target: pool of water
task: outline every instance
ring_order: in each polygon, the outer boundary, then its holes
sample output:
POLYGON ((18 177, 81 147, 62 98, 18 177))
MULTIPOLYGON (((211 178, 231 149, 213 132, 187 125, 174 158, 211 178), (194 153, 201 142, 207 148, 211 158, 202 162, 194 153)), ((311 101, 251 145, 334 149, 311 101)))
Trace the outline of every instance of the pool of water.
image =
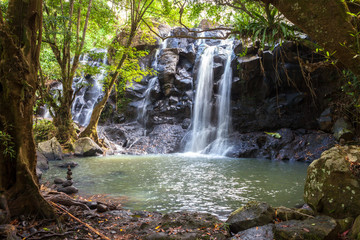
MULTIPOLYGON (((283 206, 292 207, 303 202, 303 188, 308 164, 295 162, 278 162, 256 159, 238 159, 185 154, 176 154, 172 155, 152 155, 134 156, 124 155, 104 157, 94 157, 73 159, 80 164, 72 170, 74 183, 81 193, 92 194, 106 194, 113 197, 127 197, 124 207, 135 210, 143 210, 167 212, 186 210, 193 211, 208 212, 223 218, 250 200, 266 201, 273 206, 283 206)), ((43 181, 51 181, 56 177, 66 178, 66 169, 55 167, 61 162, 50 162, 50 169, 43 174, 43 181)))

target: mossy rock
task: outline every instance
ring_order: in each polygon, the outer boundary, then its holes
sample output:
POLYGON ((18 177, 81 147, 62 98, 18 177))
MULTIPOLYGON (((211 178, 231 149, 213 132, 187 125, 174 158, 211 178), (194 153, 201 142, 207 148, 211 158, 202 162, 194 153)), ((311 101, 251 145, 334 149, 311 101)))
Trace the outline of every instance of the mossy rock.
POLYGON ((360 147, 354 146, 336 146, 324 152, 319 159, 315 160, 308 168, 306 181, 305 185, 304 200, 315 212, 325 214, 337 218, 355 217, 360 215, 360 193, 359 174, 354 166, 358 166, 360 163, 360 147))
POLYGON ((274 210, 271 206, 266 203, 262 203, 254 201, 251 201, 244 206, 235 211, 231 213, 226 223, 229 225, 231 232, 236 233, 253 227, 265 225, 272 222, 274 218, 275 214, 274 210))

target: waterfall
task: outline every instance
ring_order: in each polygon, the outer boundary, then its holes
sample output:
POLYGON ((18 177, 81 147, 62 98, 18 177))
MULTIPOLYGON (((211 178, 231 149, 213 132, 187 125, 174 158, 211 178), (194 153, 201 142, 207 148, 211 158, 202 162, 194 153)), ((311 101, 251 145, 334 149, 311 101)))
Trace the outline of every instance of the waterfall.
POLYGON ((192 129, 191 140, 187 143, 186 149, 191 152, 199 152, 203 150, 208 144, 213 128, 211 124, 212 101, 213 85, 213 60, 216 47, 212 46, 205 49, 201 57, 197 81, 198 81, 196 91, 192 121, 192 129))
POLYGON ((218 46, 210 46, 205 49, 200 59, 200 64, 197 79, 197 84, 192 117, 192 128, 190 140, 185 146, 185 150, 189 152, 208 153, 208 154, 223 155, 229 150, 227 138, 231 124, 230 101, 232 77, 231 61, 233 50, 233 45, 231 40, 222 41, 222 45, 228 46, 222 51, 227 55, 224 72, 220 80, 219 85, 218 97, 216 103, 215 113, 212 102, 213 96, 213 85, 214 79, 213 72, 214 56, 219 51, 220 47, 218 46), (212 123, 215 117, 217 120, 216 128, 212 123))
MULTIPOLYGON (((83 72, 80 77, 74 78, 72 86, 73 89, 76 94, 72 106, 71 111, 73 116, 73 120, 82 126, 87 126, 90 121, 91 115, 94 107, 96 103, 100 100, 103 95, 102 87, 103 81, 106 75, 106 71, 103 66, 107 64, 107 51, 102 49, 95 49, 90 51, 96 54, 104 54, 103 58, 99 60, 97 59, 93 59, 87 54, 82 55, 79 60, 80 60, 81 65, 87 65, 91 67, 98 67, 100 70, 98 74, 94 75, 89 75, 83 72)), ((63 88, 61 82, 51 89, 52 94, 57 100, 59 90, 61 92, 63 88)), ((51 118, 48 106, 45 106, 45 112, 43 116, 45 118, 51 118)))
POLYGON ((232 76, 231 61, 233 49, 233 40, 225 40, 227 46, 228 46, 225 50, 227 57, 226 63, 225 67, 224 72, 220 81, 219 93, 219 97, 217 103, 217 110, 218 114, 217 121, 217 126, 216 139, 211 145, 209 153, 214 154, 220 155, 224 155, 229 150, 228 141, 227 139, 231 125, 231 112, 230 108, 231 104, 231 92, 232 76))
POLYGON ((83 74, 80 78, 75 78, 72 86, 74 90, 79 89, 79 85, 83 85, 79 92, 76 95, 72 106, 72 110, 73 120, 82 126, 86 126, 89 124, 92 112, 95 105, 101 98, 103 95, 102 87, 104 79, 106 75, 106 70, 101 66, 107 64, 107 54, 106 50, 95 50, 94 53, 104 53, 104 57, 101 61, 93 60, 86 55, 81 59, 82 64, 100 68, 100 72, 94 76, 90 76, 83 74))
MULTIPOLYGON (((151 91, 155 86, 158 81, 158 77, 156 76, 149 79, 148 84, 146 89, 142 95, 142 100, 140 104, 137 109, 137 121, 143 125, 145 127, 146 127, 147 117, 147 108, 151 102, 151 91)), ((167 39, 164 40, 166 41, 161 42, 160 46, 156 51, 154 60, 152 64, 152 68, 155 70, 159 69, 158 68, 158 60, 161 53, 164 48, 166 48, 167 44, 167 39)))

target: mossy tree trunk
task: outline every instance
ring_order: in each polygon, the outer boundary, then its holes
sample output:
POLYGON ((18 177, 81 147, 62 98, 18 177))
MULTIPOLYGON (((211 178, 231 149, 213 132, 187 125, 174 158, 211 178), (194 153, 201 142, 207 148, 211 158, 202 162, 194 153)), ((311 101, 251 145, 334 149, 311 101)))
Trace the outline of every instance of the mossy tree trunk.
POLYGON ((263 2, 272 4, 288 19, 303 30, 307 34, 311 37, 311 39, 321 46, 336 58, 344 67, 349 69, 358 76, 360 76, 360 57, 358 55, 360 48, 357 37, 351 36, 351 34, 357 34, 357 28, 352 24, 358 20, 351 17, 349 13, 349 9, 345 1, 341 0, 315 0, 263 0, 263 2))
POLYGON ((22 214, 38 214, 45 217, 53 217, 54 213, 53 209, 47 201, 41 196, 36 175, 36 159, 35 146, 32 129, 33 119, 33 107, 35 100, 35 91, 38 85, 37 78, 37 72, 39 60, 39 54, 41 42, 42 10, 42 0, 36 0, 29 1, 19 0, 10 0, 6 20, 2 18, 0 13, 0 129, 2 138, 0 142, 0 191, 4 192, 12 216, 16 216, 22 214))
MULTIPOLYGON (((92 113, 91 117, 90 122, 83 132, 81 132, 80 137, 89 137, 93 139, 97 144, 102 145, 99 139, 97 131, 98 122, 100 118, 102 112, 110 96, 111 92, 119 77, 119 71, 123 66, 127 57, 127 53, 123 52, 115 71, 111 75, 110 81, 106 84, 106 88, 104 96, 100 102, 96 104, 92 113)), ((130 0, 130 31, 125 45, 125 49, 128 49, 132 44, 132 42, 136 34, 141 22, 143 21, 143 17, 154 0, 130 0)))

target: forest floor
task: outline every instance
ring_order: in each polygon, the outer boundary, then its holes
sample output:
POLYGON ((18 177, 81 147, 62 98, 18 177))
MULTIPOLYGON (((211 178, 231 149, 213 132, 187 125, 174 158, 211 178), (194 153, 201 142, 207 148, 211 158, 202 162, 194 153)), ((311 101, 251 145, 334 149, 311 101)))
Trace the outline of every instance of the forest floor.
POLYGON ((54 220, 45 219, 41 220, 23 217, 19 219, 14 219, 11 224, 17 228, 17 236, 24 240, 47 239, 225 239, 230 236, 225 223, 221 221, 216 217, 212 215, 204 213, 188 212, 183 212, 163 214, 158 212, 134 211, 123 209, 119 200, 99 195, 86 197, 82 196, 73 197, 42 187, 43 196, 55 207, 58 218, 54 220))

